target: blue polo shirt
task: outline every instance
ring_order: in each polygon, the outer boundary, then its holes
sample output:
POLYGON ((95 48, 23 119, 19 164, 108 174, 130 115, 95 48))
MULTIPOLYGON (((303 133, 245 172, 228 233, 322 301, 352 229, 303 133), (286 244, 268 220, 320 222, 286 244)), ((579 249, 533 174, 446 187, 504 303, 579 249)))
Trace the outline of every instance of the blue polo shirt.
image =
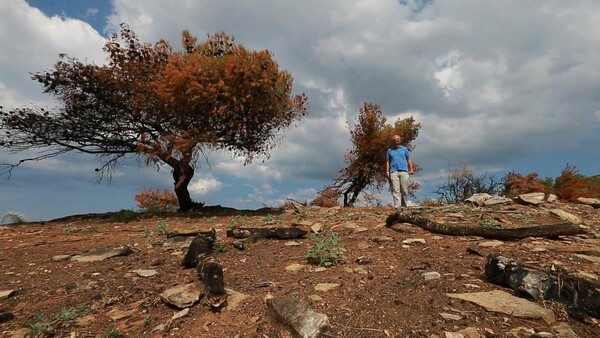
POLYGON ((389 148, 387 151, 387 158, 390 163, 390 173, 401 170, 404 171, 408 171, 408 158, 410 158, 410 151, 405 147, 401 146, 396 148, 389 148))

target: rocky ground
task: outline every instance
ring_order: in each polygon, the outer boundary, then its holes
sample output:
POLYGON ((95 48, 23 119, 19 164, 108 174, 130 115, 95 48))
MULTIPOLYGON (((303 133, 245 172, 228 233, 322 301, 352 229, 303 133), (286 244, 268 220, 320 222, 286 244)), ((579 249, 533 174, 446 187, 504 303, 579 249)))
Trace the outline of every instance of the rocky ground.
POLYGON ((411 224, 401 223, 386 228, 385 219, 394 211, 387 207, 365 208, 327 208, 307 207, 285 210, 241 211, 213 208, 197 214, 175 214, 124 222, 117 219, 119 214, 75 216, 43 223, 0 226, 0 332, 2 337, 22 337, 26 335, 68 337, 289 337, 268 309, 266 299, 293 300, 305 305, 329 325, 325 337, 600 337, 600 320, 592 317, 569 315, 567 306, 553 301, 527 300, 508 288, 488 282, 484 274, 487 254, 498 253, 561 274, 598 282, 600 274, 600 210, 587 205, 546 202, 535 206, 506 203, 490 206, 476 206, 468 204, 413 208, 413 212, 439 223, 478 227, 517 228, 527 226, 564 223, 565 212, 579 220, 587 234, 554 238, 530 238, 507 242, 468 236, 449 236, 431 233, 411 224), (180 264, 192 238, 166 238, 165 232, 205 231, 216 229, 217 239, 214 255, 223 265, 225 284, 229 294, 228 305, 220 311, 213 311, 201 300, 183 309, 167 303, 164 292, 183 285, 202 286, 195 269, 183 269, 180 264), (339 237, 345 253, 344 264, 325 268, 309 264, 304 254, 316 244, 311 237, 290 240, 260 239, 243 250, 236 249, 226 234, 227 228, 252 227, 290 227, 326 232, 331 228, 339 237), (90 250, 130 247, 112 257, 85 258, 90 250), (493 296, 491 306, 465 299, 472 295, 493 296), (511 305, 519 304, 515 310, 497 309, 493 305, 504 301, 511 305), (532 307, 531 313, 519 310, 532 307))

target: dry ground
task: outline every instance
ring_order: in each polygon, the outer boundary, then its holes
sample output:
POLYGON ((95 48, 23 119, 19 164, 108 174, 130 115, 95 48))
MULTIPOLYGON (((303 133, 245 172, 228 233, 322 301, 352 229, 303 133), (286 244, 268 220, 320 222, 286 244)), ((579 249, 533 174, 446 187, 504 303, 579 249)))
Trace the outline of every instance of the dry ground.
MULTIPOLYGON (((247 212, 216 208, 200 214, 170 215, 126 222, 111 219, 109 215, 76 216, 48 222, 0 227, 0 291, 15 290, 14 295, 0 301, 0 313, 12 313, 14 318, 0 324, 1 337, 18 337, 35 331, 22 326, 36 318, 45 320, 56 336, 89 337, 150 337, 278 337, 282 334, 266 313, 265 297, 293 296, 309 304, 316 311, 329 317, 330 326, 326 337, 435 337, 470 327, 477 328, 483 337, 510 337, 510 331, 520 326, 540 332, 550 332, 549 325, 540 320, 524 319, 487 311, 476 305, 447 297, 445 293, 501 290, 512 291, 486 281, 483 273, 485 258, 466 252, 473 247, 484 255, 494 252, 542 266, 587 275, 590 279, 600 275, 600 265, 574 257, 577 248, 600 250, 600 210, 582 205, 555 203, 535 207, 511 205, 483 209, 466 205, 456 205, 420 209, 423 215, 438 222, 477 226, 499 226, 506 228, 564 222, 548 211, 557 207, 582 218, 590 233, 582 236, 551 239, 530 238, 493 247, 479 246, 488 240, 476 237, 453 237, 433 234, 408 224, 397 224, 390 228, 384 227, 386 218, 393 210, 389 208, 305 208, 303 212, 268 210, 247 212), (158 295, 166 289, 183 283, 200 282, 194 269, 183 270, 180 265, 187 242, 173 242, 156 232, 166 227, 171 231, 217 230, 218 251, 214 252, 225 269, 225 286, 247 296, 243 301, 220 312, 213 312, 201 303, 195 304, 184 318, 171 319, 178 310, 164 303, 158 295), (297 272, 286 271, 286 267, 294 263, 307 264, 304 254, 315 243, 309 238, 294 240, 300 245, 292 245, 286 240, 260 240, 243 251, 234 248, 225 234, 228 227, 290 226, 295 223, 306 229, 317 223, 328 229, 333 227, 345 247, 346 263, 318 272, 312 264, 297 272), (130 256, 116 257, 97 262, 53 261, 53 256, 80 254, 93 249, 128 245, 134 252, 130 256), (326 292, 314 291, 317 283, 337 283, 341 286, 326 292), (140 277, 134 271, 139 269, 155 269, 158 273, 151 277, 140 277), (440 272, 441 279, 425 281, 421 274, 432 271, 440 272), (424 238, 425 244, 402 245, 402 240, 424 238), (461 316, 460 320, 447 320, 439 315, 443 312, 461 316), (76 313, 82 309, 79 320, 69 321, 67 315, 76 313), (378 243, 373 239, 387 235, 392 241, 378 243), (357 258, 373 262, 369 264, 357 264, 357 258), (366 231, 356 231, 356 227, 365 227, 366 231), (543 252, 532 248, 548 248, 543 252)), ((559 321, 565 322, 581 337, 600 337, 600 323, 595 319, 576 320, 568 316, 564 306, 551 302, 539 303, 553 309, 559 321)))

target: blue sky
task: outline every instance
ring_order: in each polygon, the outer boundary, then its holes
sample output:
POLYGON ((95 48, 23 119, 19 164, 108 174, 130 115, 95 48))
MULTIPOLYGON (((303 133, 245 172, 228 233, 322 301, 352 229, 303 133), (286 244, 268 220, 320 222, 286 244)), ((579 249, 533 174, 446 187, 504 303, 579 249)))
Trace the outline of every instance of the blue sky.
MULTIPOLYGON (((51 106, 55 104, 29 76, 52 67, 61 52, 99 65, 106 61, 102 49, 104 38, 124 21, 145 41, 154 42, 164 37, 177 49, 182 29, 200 38, 221 30, 235 36, 237 41, 252 49, 270 49, 281 67, 294 75, 294 91, 308 94, 311 114, 286 134, 279 147, 273 150, 271 158, 248 165, 226 153, 211 153, 208 164, 202 161, 190 188, 194 200, 240 208, 257 208, 264 205, 277 206, 285 197, 308 201, 334 177, 350 144, 347 121, 354 121, 363 101, 380 104, 389 121, 410 116, 423 125, 412 157, 424 170, 412 178, 423 184, 420 198, 436 197, 428 192, 463 160, 478 173, 502 176, 511 170, 522 173, 537 172, 543 177, 556 177, 567 164, 575 165, 583 175, 600 174, 600 37, 600 3, 585 1, 515 1, 492 2, 472 0, 434 1, 424 0, 302 1, 252 0, 246 1, 78 0, 3 0, 0 5, 0 105, 10 108, 35 104, 51 106)), ((79 154, 70 154, 48 160, 23 164, 12 172, 10 179, 0 176, 0 217, 10 211, 22 213, 29 221, 46 220, 71 214, 135 209, 134 194, 145 188, 172 189, 169 167, 157 171, 128 161, 117 169, 111 183, 95 184, 95 159, 79 154)), ((13 162, 32 153, 12 154, 0 148, 0 163, 13 162)), ((379 196, 385 204, 391 199, 385 190, 379 196)))

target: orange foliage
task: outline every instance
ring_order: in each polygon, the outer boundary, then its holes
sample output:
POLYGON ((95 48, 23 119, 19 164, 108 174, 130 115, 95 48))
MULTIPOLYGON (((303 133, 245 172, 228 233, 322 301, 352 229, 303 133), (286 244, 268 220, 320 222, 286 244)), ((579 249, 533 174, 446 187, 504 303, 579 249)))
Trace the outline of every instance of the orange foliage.
POLYGON ((546 185, 545 185, 543 180, 539 178, 537 173, 533 172, 525 176, 514 172, 511 172, 506 175, 504 179, 504 195, 507 197, 514 197, 522 194, 534 192, 538 192, 551 193, 550 188, 546 185))
POLYGON ((332 207, 339 206, 339 198, 341 197, 341 193, 339 189, 333 188, 326 188, 320 191, 319 191, 316 197, 310 204, 311 205, 323 207, 332 207))
POLYGON ((176 195, 172 192, 166 189, 162 191, 158 189, 144 189, 134 196, 135 201, 138 202, 138 208, 144 210, 164 212, 172 211, 176 211, 178 207, 178 201, 176 195))
POLYGON ((556 194, 560 199, 572 202, 576 201, 578 197, 589 197, 587 198, 597 197, 600 193, 600 183, 589 178, 587 178, 579 174, 575 166, 571 166, 567 164, 566 168, 562 171, 560 176, 555 179, 555 186, 556 194))

